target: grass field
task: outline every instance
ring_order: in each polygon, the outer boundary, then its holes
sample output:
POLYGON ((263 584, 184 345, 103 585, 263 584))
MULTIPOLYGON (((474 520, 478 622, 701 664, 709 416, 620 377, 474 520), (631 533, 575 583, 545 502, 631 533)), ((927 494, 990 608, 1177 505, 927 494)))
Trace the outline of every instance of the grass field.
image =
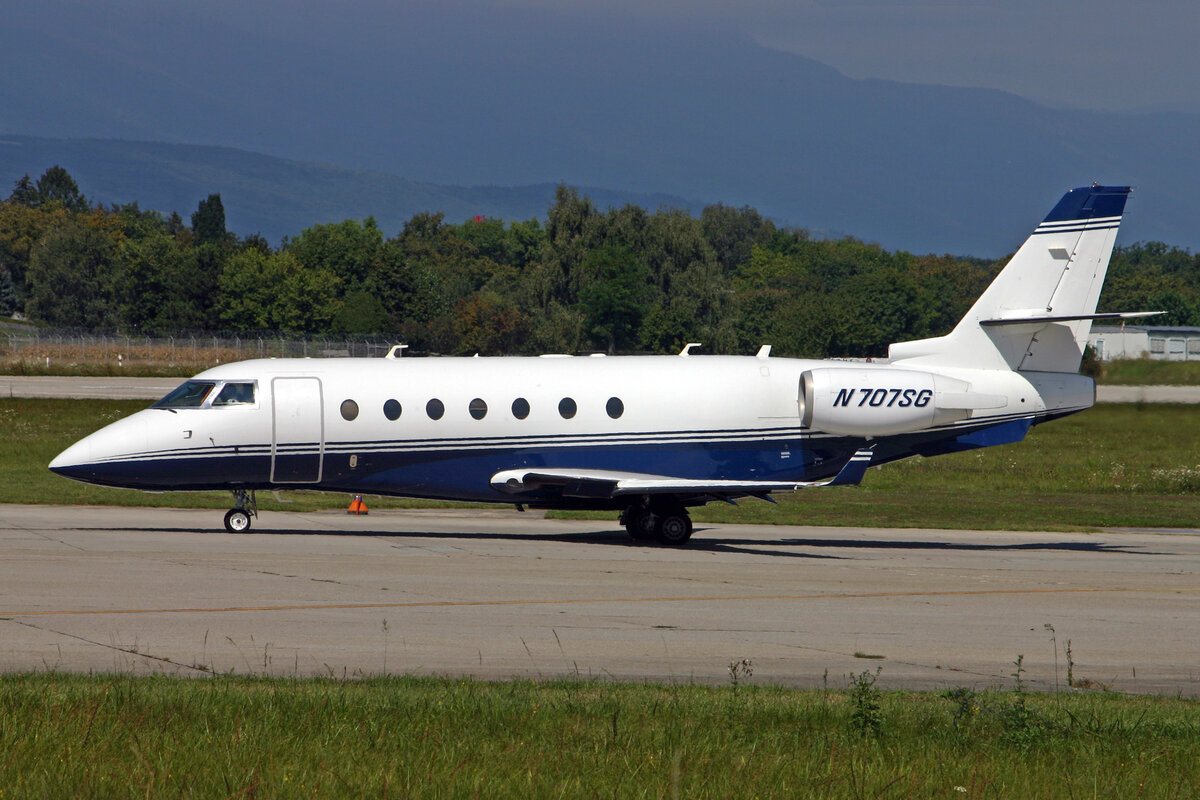
POLYGON ((866 672, 847 689, 802 691, 740 683, 722 687, 561 681, 492 683, 428 678, 380 678, 349 682, 219 677, 201 680, 115 676, 0 675, 0 797, 439 797, 531 798, 592 797, 1048 798, 1052 797, 1189 798, 1200 794, 1200 705, 1186 700, 1089 694, 1035 695, 1016 690, 978 693, 963 689, 941 695, 879 692, 866 672))
MULTIPOLYGON (((792 495, 777 495, 778 505, 747 499, 739 507, 713 503, 695 513, 698 522, 742 522, 790 524, 1062 530, 1118 526, 1141 527, 1195 527, 1200 521, 1200 408, 1176 405, 1106 405, 1034 428, 1023 443, 927 459, 916 458, 870 470, 861 486, 805 491, 792 495)), ((86 485, 56 477, 45 466, 64 447, 103 425, 146 406, 142 401, 100 401, 0 399, 0 439, 5 445, 5 481, 0 482, 0 502, 167 506, 227 508, 230 497, 221 492, 151 494, 86 485)), ((303 510, 346 507, 348 495, 291 491, 285 507, 265 492, 259 497, 262 509, 303 510)), ((371 508, 427 507, 436 504, 387 498, 368 498, 371 508)))
POLYGON ((1103 384, 1120 385, 1200 385, 1200 361, 1186 362, 1178 362, 1143 359, 1122 359, 1104 363, 1098 382, 1103 384))

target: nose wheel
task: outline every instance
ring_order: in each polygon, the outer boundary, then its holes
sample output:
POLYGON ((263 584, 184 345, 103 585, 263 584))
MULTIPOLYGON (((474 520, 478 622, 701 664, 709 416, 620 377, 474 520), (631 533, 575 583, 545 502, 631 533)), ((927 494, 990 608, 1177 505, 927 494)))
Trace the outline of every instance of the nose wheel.
POLYGON ((224 528, 231 533, 242 533, 250 530, 252 518, 257 516, 257 504, 255 495, 253 491, 248 492, 244 490, 233 490, 235 506, 226 513, 224 519, 224 528))
POLYGON ((239 533, 244 532, 250 528, 251 524, 251 520, 250 516, 246 511, 238 509, 231 509, 226 514, 224 518, 224 525, 227 531, 234 533, 239 533))

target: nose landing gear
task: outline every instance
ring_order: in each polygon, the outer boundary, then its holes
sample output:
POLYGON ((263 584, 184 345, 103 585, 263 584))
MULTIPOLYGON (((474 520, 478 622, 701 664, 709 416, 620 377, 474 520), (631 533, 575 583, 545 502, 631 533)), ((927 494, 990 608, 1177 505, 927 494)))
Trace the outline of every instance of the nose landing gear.
POLYGON ((226 513, 224 519, 224 526, 229 533, 240 533, 248 531, 251 526, 251 519, 257 516, 257 504, 254 490, 248 492, 243 489, 237 489, 232 492, 234 497, 235 507, 226 513))

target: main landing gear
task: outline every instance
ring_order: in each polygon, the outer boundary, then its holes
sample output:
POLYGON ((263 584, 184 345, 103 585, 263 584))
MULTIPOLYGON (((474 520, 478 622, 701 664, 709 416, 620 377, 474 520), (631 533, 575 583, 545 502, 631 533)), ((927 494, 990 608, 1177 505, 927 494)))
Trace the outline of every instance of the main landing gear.
POLYGON ((677 546, 685 544, 691 537, 693 530, 693 524, 685 507, 677 501, 665 499, 656 499, 645 505, 631 505, 623 511, 620 520, 632 538, 639 541, 656 540, 664 545, 677 546))
POLYGON ((233 491, 235 507, 227 512, 224 518, 224 526, 229 533, 242 533, 248 531, 251 526, 251 519, 257 516, 257 504, 254 490, 248 492, 243 489, 237 489, 233 491))

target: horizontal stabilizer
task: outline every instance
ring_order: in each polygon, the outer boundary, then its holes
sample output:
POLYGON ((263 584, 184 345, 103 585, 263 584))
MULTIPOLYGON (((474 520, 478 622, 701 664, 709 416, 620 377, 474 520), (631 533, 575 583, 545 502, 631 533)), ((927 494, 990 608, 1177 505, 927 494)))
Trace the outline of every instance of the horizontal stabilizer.
POLYGON ((719 497, 757 495, 777 491, 795 491, 802 488, 859 484, 870 465, 874 446, 857 450, 834 478, 813 482, 717 480, 680 478, 642 473, 604 470, 576 469, 526 469, 504 470, 493 475, 490 481, 492 487, 501 493, 512 494, 549 490, 567 498, 610 499, 627 495, 671 494, 688 495, 707 495, 719 497))
POLYGON ((1018 317, 981 320, 979 324, 983 326, 995 326, 1036 324, 1040 323, 1046 324, 1086 320, 1094 321, 1099 320, 1122 320, 1158 316, 1168 312, 1162 311, 1152 312, 1116 312, 1073 315, 1034 315, 1018 317))

